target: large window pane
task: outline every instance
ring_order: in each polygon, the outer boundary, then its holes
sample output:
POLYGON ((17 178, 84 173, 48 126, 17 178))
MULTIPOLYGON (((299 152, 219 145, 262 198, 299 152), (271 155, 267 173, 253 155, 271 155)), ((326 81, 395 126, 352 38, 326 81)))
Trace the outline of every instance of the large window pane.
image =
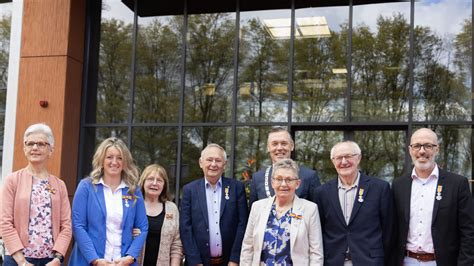
POLYGON ((0 171, 3 154, 4 126, 5 120, 6 97, 9 59, 10 34, 11 24, 11 3, 6 4, 0 4, 0 171))
POLYGON ((305 122, 344 121, 344 107, 345 93, 347 86, 347 59, 348 7, 331 7, 329 8, 316 8, 296 10, 295 33, 295 59, 293 105, 293 121, 298 122, 305 122))
POLYGON ((241 12, 240 30, 239 71, 239 86, 237 114, 237 120, 241 122, 266 122, 270 121, 277 122, 282 122, 287 121, 288 101, 289 42, 291 25, 290 16, 290 10, 279 10, 275 11, 267 11, 241 12))
POLYGON ((129 113, 130 95, 131 68, 132 38, 133 12, 124 5, 118 0, 103 0, 100 41, 98 80, 96 102, 88 102, 89 110, 96 108, 96 121, 87 121, 91 123, 120 123, 126 121, 129 113))
POLYGON ((295 143, 296 159, 298 163, 307 167, 317 170, 322 184, 337 177, 337 173, 330 159, 330 151, 334 144, 343 140, 344 135, 342 131, 297 131, 295 135, 295 143))
POLYGON ((460 0, 444 0, 436 1, 423 0, 415 2, 415 47, 414 62, 415 66, 414 73, 415 77, 414 96, 414 120, 423 121, 456 120, 471 120, 472 108, 471 82, 472 64, 472 1, 460 0))
POLYGON ((371 121, 375 120, 390 121, 408 121, 408 113, 409 71, 409 50, 410 2, 392 3, 355 6, 352 36, 352 96, 351 101, 352 113, 352 121, 371 121))
POLYGON ((137 49, 136 80, 134 110, 134 120, 137 122, 177 122, 180 107, 179 102, 181 83, 182 58, 181 55, 183 16, 175 16, 171 17, 139 18, 137 49))
POLYGON ((270 131, 270 127, 238 127, 236 133, 237 137, 235 147, 234 174, 234 178, 245 181, 251 179, 253 173, 271 164, 271 159, 267 151, 267 144, 268 132, 270 131))
POLYGON ((217 13, 215 14, 209 14, 189 15, 188 19, 187 54, 186 70, 185 119, 186 122, 229 122, 231 117, 232 96, 234 64, 233 57, 235 33, 235 13, 217 13))
MULTIPOLYGON (((182 171, 181 187, 190 182, 196 179, 202 178, 203 174, 202 170, 199 166, 199 160, 202 149, 211 143, 216 143, 225 149, 227 154, 228 160, 231 153, 231 129, 226 127, 197 127, 193 128, 185 128, 183 135, 183 146, 182 163, 181 167, 182 171)), ((230 177, 230 169, 227 167, 224 174, 226 177, 230 177)))
POLYGON ((169 191, 174 195, 176 178, 176 167, 178 136, 178 129, 175 127, 144 127, 142 128, 134 128, 132 132, 132 146, 131 146, 133 157, 138 167, 142 170, 147 166, 151 164, 158 164, 164 167, 167 172, 169 180, 169 191))
POLYGON ((405 156, 407 144, 405 131, 355 131, 355 140, 359 145, 362 151, 362 159, 360 167, 363 172, 369 175, 383 179, 390 182, 395 178, 402 175, 404 171, 405 156))

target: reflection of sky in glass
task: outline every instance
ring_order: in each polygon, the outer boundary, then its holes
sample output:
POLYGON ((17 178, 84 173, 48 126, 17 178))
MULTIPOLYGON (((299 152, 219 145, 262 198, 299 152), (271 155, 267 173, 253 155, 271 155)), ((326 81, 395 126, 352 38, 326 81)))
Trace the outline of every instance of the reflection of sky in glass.
MULTIPOLYGON (((472 0, 420 0, 415 2, 415 25, 427 25, 441 35, 460 31, 462 22, 471 15, 472 0)), ((354 22, 362 22, 374 29, 376 24, 376 20, 379 15, 387 17, 397 13, 405 14, 409 21, 410 2, 402 2, 398 3, 389 3, 354 6, 354 22)), ((341 22, 347 22, 349 12, 348 7, 326 7, 322 8, 312 8, 296 9, 296 17, 321 16, 325 16, 332 31, 339 31, 341 22)), ((119 19, 131 23, 133 22, 133 18, 132 11, 119 0, 103 0, 103 17, 119 19)), ((289 9, 283 9, 279 10, 241 12, 241 19, 243 21, 257 17, 261 19, 289 18, 289 9)), ((0 5, 0 15, 11 6, 11 3, 0 5)), ((150 22, 152 18, 140 18, 142 24, 146 24, 150 22)))
POLYGON ((0 16, 8 15, 11 14, 12 3, 0 3, 0 16))
POLYGON ((133 12, 126 5, 121 2, 121 0, 103 0, 102 7, 102 19, 110 19, 114 18, 114 19, 123 21, 129 23, 133 23, 133 12))

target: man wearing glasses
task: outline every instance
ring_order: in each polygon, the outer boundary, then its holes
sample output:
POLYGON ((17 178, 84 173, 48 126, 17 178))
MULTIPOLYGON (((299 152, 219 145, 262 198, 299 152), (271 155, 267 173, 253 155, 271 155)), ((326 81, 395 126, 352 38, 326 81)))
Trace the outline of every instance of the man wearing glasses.
POLYGON ((440 266, 465 265, 473 266, 474 262, 474 206, 467 178, 451 173, 439 168, 435 161, 439 148, 437 136, 431 129, 421 128, 413 133, 409 147, 409 151, 414 167, 410 174, 398 178, 393 181, 393 187, 398 226, 396 265, 436 265, 440 266))
MULTIPOLYGON (((272 161, 272 165, 276 163, 278 160, 285 159, 289 159, 294 148, 294 142, 289 133, 285 128, 279 127, 275 127, 270 130, 267 142, 267 149, 272 161)), ((255 201, 273 196, 275 193, 271 185, 272 167, 271 165, 253 174, 250 186, 249 206, 251 206, 255 201)), ((301 180, 301 184, 295 192, 298 197, 306 199, 315 203, 315 189, 321 184, 316 171, 307 168, 303 166, 300 166, 298 175, 301 180)))
POLYGON ((331 160, 339 176, 316 189, 316 201, 319 211, 323 236, 324 258, 324 265, 346 266, 350 265, 361 266, 375 266, 386 265, 389 261, 390 250, 393 237, 393 199, 389 183, 380 179, 367 176, 359 171, 359 165, 362 157, 360 147, 354 141, 344 141, 336 144, 331 150, 331 160))

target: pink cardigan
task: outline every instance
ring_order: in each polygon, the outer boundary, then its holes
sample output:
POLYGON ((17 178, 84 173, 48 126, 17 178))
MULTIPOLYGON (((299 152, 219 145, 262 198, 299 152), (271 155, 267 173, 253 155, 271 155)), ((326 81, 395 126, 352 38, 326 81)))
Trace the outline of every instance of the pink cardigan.
MULTIPOLYGON (((1 197, 0 216, 0 234, 3 238, 7 254, 12 254, 24 248, 28 243, 29 236, 28 234, 30 203, 30 199, 32 184, 32 175, 27 172, 25 168, 8 175, 3 181, 3 185, 1 197)), ((65 256, 72 236, 71 221, 71 209, 68 197, 68 193, 64 182, 55 176, 50 175, 49 182, 52 188, 51 198, 52 204, 52 231, 54 243, 53 250, 65 256)))

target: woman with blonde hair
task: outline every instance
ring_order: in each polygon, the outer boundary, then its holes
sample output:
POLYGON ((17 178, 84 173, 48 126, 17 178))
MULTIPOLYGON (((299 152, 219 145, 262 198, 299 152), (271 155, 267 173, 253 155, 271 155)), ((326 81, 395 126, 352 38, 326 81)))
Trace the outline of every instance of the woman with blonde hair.
MULTIPOLYGON (((177 206, 171 201, 171 197, 169 193, 169 180, 165 169, 161 166, 157 164, 152 164, 145 168, 140 178, 139 185, 144 196, 149 228, 147 238, 139 260, 139 265, 145 265, 150 266, 152 265, 163 266, 167 265, 180 266, 183 255, 182 244, 180 239, 179 228, 179 214, 177 206)), ((136 235, 140 234, 139 230, 135 230, 136 235)))
POLYGON ((6 250, 4 266, 27 265, 58 265, 62 263, 70 242, 72 234, 71 227, 71 212, 66 185, 61 179, 49 173, 46 165, 54 150, 54 138, 50 127, 44 124, 33 124, 27 128, 24 134, 23 151, 28 162, 27 166, 5 177, 0 200, 1 204, 0 217, 0 234, 3 238, 6 250))
POLYGON ((78 186, 74 197, 72 209, 72 219, 73 231, 76 242, 71 255, 70 264, 75 266, 86 265, 106 265, 110 264, 127 265, 136 265, 136 259, 139 255, 146 238, 148 226, 142 193, 137 186, 138 170, 133 161, 130 151, 122 140, 113 137, 105 140, 98 146, 93 158, 91 176, 82 180, 78 186), (132 237, 132 228, 139 228, 142 233, 135 238, 132 237))

